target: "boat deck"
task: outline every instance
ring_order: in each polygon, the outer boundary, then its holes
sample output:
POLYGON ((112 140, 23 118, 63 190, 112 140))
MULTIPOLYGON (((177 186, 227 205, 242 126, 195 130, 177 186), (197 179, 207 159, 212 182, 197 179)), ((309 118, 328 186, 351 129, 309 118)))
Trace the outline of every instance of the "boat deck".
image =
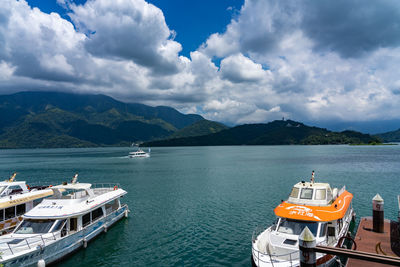
MULTIPOLYGON (((399 235, 400 225, 398 222, 385 219, 384 222, 384 233, 377 233, 372 231, 373 225, 372 217, 362 217, 357 230, 355 240, 357 247, 357 251, 361 251, 366 252, 389 256, 400 257, 400 242, 399 235)), ((353 259, 349 259, 346 266, 349 267, 362 267, 366 266, 381 267, 385 267, 389 266, 389 265, 353 259)))

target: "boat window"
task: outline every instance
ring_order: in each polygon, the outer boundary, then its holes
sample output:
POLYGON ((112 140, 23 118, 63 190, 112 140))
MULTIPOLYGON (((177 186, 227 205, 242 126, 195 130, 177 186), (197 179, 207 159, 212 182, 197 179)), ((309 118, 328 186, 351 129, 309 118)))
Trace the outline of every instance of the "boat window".
POLYGON ((63 189, 65 190, 61 191, 62 196, 73 195, 75 191, 76 190, 70 189, 63 189))
POLYGON ((299 190, 299 188, 295 187, 293 187, 291 193, 290 192, 290 197, 294 198, 298 198, 299 190))
POLYGON ((26 210, 26 206, 25 203, 23 204, 17 205, 16 210, 16 215, 19 216, 25 214, 26 210))
POLYGON ((277 231, 283 233, 295 235, 300 235, 303 230, 307 226, 313 234, 315 236, 316 236, 318 228, 318 223, 314 222, 308 222, 304 221, 292 220, 284 218, 282 218, 279 224, 278 229, 277 231))
POLYGON ((343 219, 338 219, 337 223, 338 223, 339 228, 338 229, 340 233, 340 229, 341 230, 343 225, 342 220, 343 219))
POLYGON ((313 191, 313 189, 311 188, 303 188, 301 191, 301 193, 300 198, 303 199, 312 199, 313 191))
POLYGON ((332 192, 330 188, 328 188, 327 193, 327 199, 330 201, 332 198, 332 192))
POLYGON ((327 225, 328 227, 327 223, 323 223, 322 222, 320 231, 319 236, 321 237, 326 236, 327 230, 327 225))
POLYGON ((53 220, 24 220, 18 227, 15 231, 14 233, 19 234, 37 234, 48 233, 48 232, 55 221, 53 220))
POLYGON ((273 224, 271 229, 274 231, 275 231, 279 223, 279 218, 276 218, 275 223, 273 224))
POLYGON ((101 207, 93 211, 92 212, 92 221, 94 221, 103 216, 103 211, 101 207))
POLYGON ((81 189, 66 189, 66 190, 62 192, 62 198, 65 199, 76 199, 85 197, 87 195, 85 190, 81 189))
POLYGON ((90 224, 90 213, 88 213, 82 216, 82 226, 84 227, 90 224))
POLYGON ((12 185, 14 186, 9 186, 9 188, 7 189, 12 190, 9 192, 13 193, 23 192, 21 191, 23 191, 21 187, 18 185, 12 185))
POLYGON ((61 231, 61 237, 63 237, 67 235, 67 225, 65 222, 64 226, 61 231))
POLYGON ((4 209, 1 209, 0 212, 0 221, 3 221, 4 219, 4 209))
POLYGON ((52 231, 53 232, 59 231, 66 221, 66 219, 62 220, 57 220, 56 223, 55 223, 53 228, 52 231))
POLYGON ((326 198, 326 189, 316 189, 315 199, 318 200, 325 200, 326 198))
POLYGON ((331 226, 329 226, 328 229, 328 236, 335 236, 335 227, 331 226))
POLYGON ((119 206, 119 203, 117 199, 113 200, 113 201, 106 203, 105 207, 106 211, 106 213, 107 215, 116 210, 118 210, 119 206))
POLYGON ((37 199, 34 199, 33 202, 33 207, 34 207, 41 203, 43 199, 41 198, 37 199))
POLYGON ((15 205, 14 207, 10 207, 5 209, 5 219, 7 219, 14 218, 15 216, 15 205))

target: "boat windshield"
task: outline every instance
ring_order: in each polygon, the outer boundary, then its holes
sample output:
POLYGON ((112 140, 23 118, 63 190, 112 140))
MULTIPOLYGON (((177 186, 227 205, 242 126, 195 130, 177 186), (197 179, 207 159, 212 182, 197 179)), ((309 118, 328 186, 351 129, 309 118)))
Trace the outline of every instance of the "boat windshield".
POLYGON ((0 186, 0 194, 4 193, 2 192, 8 187, 6 186, 0 186))
POLYGON ((318 223, 314 222, 308 222, 304 221, 292 220, 284 218, 281 218, 277 231, 282 233, 296 235, 300 235, 304 228, 307 226, 313 234, 315 236, 316 236, 318 228, 318 223))
POLYGON ((14 233, 19 234, 41 234, 48 233, 52 225, 54 224, 55 220, 24 220, 18 227, 15 231, 14 233))

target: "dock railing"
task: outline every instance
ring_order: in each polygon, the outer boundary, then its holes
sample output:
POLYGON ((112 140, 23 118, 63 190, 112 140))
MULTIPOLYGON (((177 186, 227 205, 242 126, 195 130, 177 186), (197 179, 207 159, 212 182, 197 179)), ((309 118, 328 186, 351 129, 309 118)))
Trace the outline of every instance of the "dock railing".
POLYGON ((316 244, 316 240, 314 236, 308 228, 307 226, 303 231, 299 237, 299 250, 298 252, 300 260, 300 266, 303 267, 303 266, 312 267, 316 266, 316 254, 320 253, 345 257, 355 259, 383 264, 386 264, 394 266, 400 266, 400 258, 396 257, 378 254, 356 250, 353 250, 345 248, 325 246, 320 245, 316 244))

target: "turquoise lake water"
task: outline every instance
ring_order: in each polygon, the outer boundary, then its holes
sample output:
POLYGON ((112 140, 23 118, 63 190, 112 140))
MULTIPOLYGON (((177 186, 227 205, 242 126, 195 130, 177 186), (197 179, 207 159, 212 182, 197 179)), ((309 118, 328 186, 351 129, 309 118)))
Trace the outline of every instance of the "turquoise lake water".
POLYGON ((259 225, 267 226, 274 221, 273 209, 282 199, 286 199, 293 184, 303 180, 309 180, 312 170, 316 173, 316 181, 327 182, 336 187, 346 186, 354 195, 353 204, 358 218, 372 215, 372 199, 377 192, 385 199, 385 217, 396 220, 398 208, 396 198, 400 191, 400 146, 235 146, 231 147, 194 147, 152 148, 151 157, 131 159, 126 156, 131 148, 50 149, 0 150, 0 177, 5 179, 17 170, 17 179, 33 183, 37 181, 48 184, 59 184, 63 181, 69 181, 75 173, 79 173, 79 181, 92 183, 111 182, 119 183, 128 193, 122 200, 131 210, 130 217, 122 220, 89 244, 87 249, 83 249, 62 262, 58 266, 197 266, 250 266, 251 242, 252 231, 259 225))

